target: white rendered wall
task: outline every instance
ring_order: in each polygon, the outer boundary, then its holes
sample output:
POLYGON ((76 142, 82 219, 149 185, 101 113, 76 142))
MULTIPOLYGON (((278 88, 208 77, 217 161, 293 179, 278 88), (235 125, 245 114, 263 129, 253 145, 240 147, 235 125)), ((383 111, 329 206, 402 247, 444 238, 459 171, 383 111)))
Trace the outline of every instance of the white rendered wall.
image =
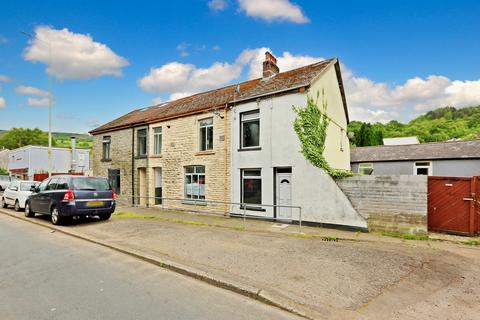
MULTIPOLYGON (((260 168, 262 179, 262 204, 274 204, 274 167, 292 167, 292 205, 301 206, 304 221, 344 225, 366 228, 366 221, 354 210, 349 201, 333 180, 320 169, 312 166, 301 153, 300 143, 293 127, 293 122, 296 116, 291 106, 306 106, 307 93, 297 93, 236 105, 232 110, 231 136, 232 145, 231 188, 232 202, 241 202, 241 179, 240 169, 260 168), (256 109, 260 109, 260 144, 261 150, 243 151, 237 151, 240 147, 240 113, 256 109)), ((349 167, 349 149, 347 148, 341 157, 336 155, 327 159, 333 167, 343 168, 347 162, 349 167)), ((265 207, 265 212, 247 210, 247 214, 268 217, 273 217, 274 213, 272 208, 265 207)), ((335 101, 340 101, 332 98, 329 107, 330 113, 337 108, 344 109, 342 104, 335 105, 335 101)), ((336 147, 340 150, 340 140, 336 138, 337 146, 334 138, 329 144, 330 148, 336 147)), ((239 214, 243 213, 238 206, 232 206, 231 211, 239 214)), ((293 210, 293 219, 298 220, 298 210, 293 210)))

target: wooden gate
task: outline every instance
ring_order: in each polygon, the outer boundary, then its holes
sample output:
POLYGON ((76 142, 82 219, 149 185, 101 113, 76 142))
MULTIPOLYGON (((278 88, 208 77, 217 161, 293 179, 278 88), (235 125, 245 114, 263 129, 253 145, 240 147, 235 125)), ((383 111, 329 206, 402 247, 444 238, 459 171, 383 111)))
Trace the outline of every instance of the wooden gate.
POLYGON ((430 231, 437 231, 472 236, 480 232, 480 188, 479 177, 428 177, 428 227, 430 231))

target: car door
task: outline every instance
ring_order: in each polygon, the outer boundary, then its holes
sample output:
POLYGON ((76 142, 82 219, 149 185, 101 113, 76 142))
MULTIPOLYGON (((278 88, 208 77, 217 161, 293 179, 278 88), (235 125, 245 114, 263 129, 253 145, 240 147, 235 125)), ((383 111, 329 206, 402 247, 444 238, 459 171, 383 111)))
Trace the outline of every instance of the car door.
POLYGON ((58 182, 59 182, 59 178, 51 178, 45 189, 45 191, 41 193, 40 210, 44 213, 50 213, 50 205, 54 199, 58 182))
POLYGON ((46 180, 42 181, 36 190, 36 192, 29 197, 29 201, 30 205, 32 211, 35 212, 43 213, 42 209, 42 201, 44 201, 45 195, 44 197, 44 192, 50 180, 51 179, 44 179, 46 180))

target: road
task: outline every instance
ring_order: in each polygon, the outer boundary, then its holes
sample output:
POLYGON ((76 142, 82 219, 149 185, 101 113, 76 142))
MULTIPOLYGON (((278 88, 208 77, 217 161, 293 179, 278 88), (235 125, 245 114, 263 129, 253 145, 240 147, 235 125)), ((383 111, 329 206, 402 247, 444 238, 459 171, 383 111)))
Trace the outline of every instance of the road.
POLYGON ((109 249, 0 214, 0 311, 1 319, 37 319, 167 319, 299 319, 290 314, 239 295, 172 272, 109 249))

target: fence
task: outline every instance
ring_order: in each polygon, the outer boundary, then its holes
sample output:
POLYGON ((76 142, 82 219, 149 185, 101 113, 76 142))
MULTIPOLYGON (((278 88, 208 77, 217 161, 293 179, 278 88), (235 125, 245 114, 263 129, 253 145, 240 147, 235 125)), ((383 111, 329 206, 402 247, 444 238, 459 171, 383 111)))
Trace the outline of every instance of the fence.
POLYGON ((302 210, 301 206, 280 205, 262 204, 255 204, 236 202, 229 202, 213 200, 194 199, 176 198, 157 197, 149 196, 123 196, 116 199, 120 203, 126 199, 130 200, 134 199, 134 206, 141 207, 148 207, 159 208, 163 210, 180 211, 184 211, 194 213, 200 213, 208 215, 225 216, 225 212, 221 213, 222 212, 200 210, 203 206, 210 205, 218 205, 229 206, 229 208, 234 208, 238 206, 242 214, 236 214, 227 209, 229 217, 230 216, 243 218, 243 226, 246 230, 246 220, 249 219, 266 220, 278 222, 290 222, 290 223, 298 221, 299 233, 302 233, 302 210), (259 208, 267 207, 274 208, 289 208, 298 212, 297 219, 294 219, 293 214, 291 219, 275 217, 263 216, 247 215, 247 211, 252 207, 259 208), (146 205, 140 205, 141 198, 160 202, 158 204, 150 205, 148 201, 146 205), (182 207, 175 207, 167 206, 166 201, 171 202, 179 202, 182 207), (185 208, 184 205, 193 205, 194 210, 185 208))

